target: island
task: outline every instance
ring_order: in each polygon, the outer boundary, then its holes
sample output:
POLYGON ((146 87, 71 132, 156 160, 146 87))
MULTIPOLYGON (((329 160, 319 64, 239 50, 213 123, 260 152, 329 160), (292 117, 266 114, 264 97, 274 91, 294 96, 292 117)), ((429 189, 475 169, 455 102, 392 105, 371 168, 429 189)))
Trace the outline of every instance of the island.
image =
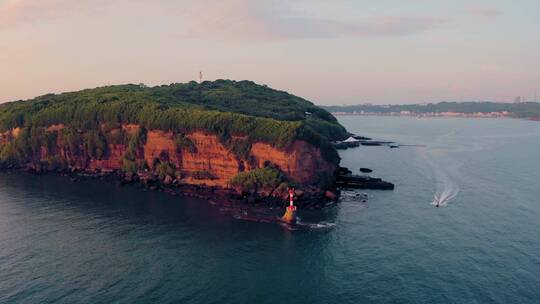
POLYGON ((302 98, 249 81, 218 80, 214 81, 179 83, 150 87, 140 84, 116 85, 59 94, 49 94, 29 100, 14 101, 0 105, 0 166, 5 169, 21 169, 29 172, 71 174, 73 181, 85 177, 116 179, 124 183, 137 183, 149 189, 166 191, 174 194, 191 195, 223 202, 233 198, 246 201, 285 202, 290 189, 294 188, 300 205, 320 204, 336 198, 336 178, 339 174, 339 156, 332 143, 346 138, 350 135, 329 112, 302 98))

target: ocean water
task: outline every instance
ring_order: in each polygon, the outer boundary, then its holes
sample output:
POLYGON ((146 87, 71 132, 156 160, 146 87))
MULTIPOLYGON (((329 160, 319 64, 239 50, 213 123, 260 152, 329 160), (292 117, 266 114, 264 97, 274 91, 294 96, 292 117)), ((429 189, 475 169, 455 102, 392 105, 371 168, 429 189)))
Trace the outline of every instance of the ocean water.
POLYGON ((374 175, 396 183, 396 191, 366 191, 370 198, 364 203, 353 198, 359 192, 347 191, 338 207, 322 211, 299 212, 303 222, 323 223, 311 229, 290 231, 276 225, 240 221, 206 202, 93 181, 73 183, 63 177, 0 173, 0 303, 372 303, 540 303, 540 123, 507 119, 464 119, 377 117, 339 117, 340 121, 352 132, 380 139, 426 147, 362 147, 341 152, 343 164, 356 172, 361 166, 373 169, 374 175), (433 206, 434 201, 440 201, 440 209, 433 206))

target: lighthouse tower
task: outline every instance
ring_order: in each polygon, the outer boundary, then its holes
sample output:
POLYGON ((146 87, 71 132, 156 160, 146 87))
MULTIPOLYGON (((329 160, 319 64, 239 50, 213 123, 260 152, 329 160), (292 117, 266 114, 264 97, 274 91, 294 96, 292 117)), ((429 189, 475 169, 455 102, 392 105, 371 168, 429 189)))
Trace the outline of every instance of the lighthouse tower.
POLYGON ((287 206, 285 214, 282 216, 282 220, 287 223, 292 224, 296 223, 296 207, 294 204, 294 194, 295 196, 294 188, 290 188, 292 189, 289 189, 289 206, 287 206))

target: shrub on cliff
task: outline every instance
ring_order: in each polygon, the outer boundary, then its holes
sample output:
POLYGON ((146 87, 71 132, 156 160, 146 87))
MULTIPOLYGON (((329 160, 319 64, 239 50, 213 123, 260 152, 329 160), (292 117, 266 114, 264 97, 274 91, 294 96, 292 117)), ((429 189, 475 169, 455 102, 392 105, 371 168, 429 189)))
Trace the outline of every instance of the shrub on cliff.
POLYGON ((125 174, 130 176, 136 174, 138 171, 138 167, 136 162, 125 157, 124 156, 121 160, 122 164, 121 168, 122 170, 125 174))
POLYGON ((60 141, 59 143, 63 149, 67 151, 72 155, 81 155, 81 148, 83 141, 82 135, 78 133, 74 128, 66 127, 60 131, 60 141))
POLYGON ((161 180, 165 179, 166 176, 174 176, 175 174, 175 169, 174 165, 168 162, 164 161, 158 163, 155 167, 155 171, 159 178, 161 180))
POLYGON ((242 160, 248 160, 248 159, 250 155, 252 145, 250 141, 248 139, 242 138, 231 138, 225 142, 225 145, 229 150, 232 153, 238 158, 242 160))
POLYGON ((34 128, 26 127, 20 129, 17 136, 13 138, 6 144, 2 146, 2 150, 0 153, 0 160, 5 163, 8 163, 13 165, 18 164, 23 164, 30 161, 38 154, 39 154, 42 146, 47 148, 51 152, 49 149, 51 145, 49 141, 54 137, 46 136, 43 128, 34 128))
POLYGON ((129 137, 126 131, 121 128, 115 128, 117 129, 112 129, 110 130, 104 129, 106 142, 109 144, 119 145, 122 144, 126 144, 129 138, 129 137))
POLYGON ((0 162, 4 165, 15 165, 20 164, 25 160, 21 157, 19 152, 14 144, 9 143, 5 145, 1 148, 0 155, 0 162))
POLYGON ((127 138, 127 142, 128 140, 126 152, 124 156, 126 158, 129 160, 134 161, 137 159, 138 154, 138 150, 142 148, 146 142, 147 138, 147 130, 144 128, 140 128, 134 133, 136 134, 128 135, 127 138))
POLYGON ((42 164, 47 170, 52 171, 58 171, 58 172, 67 170, 69 166, 68 165, 67 161, 63 158, 58 156, 48 156, 42 163, 42 164))
POLYGON ((177 154, 183 152, 181 151, 186 151, 192 153, 196 153, 197 151, 196 147, 192 140, 188 138, 183 134, 176 134, 174 137, 174 142, 176 149, 177 154))
POLYGON ((252 189, 256 191, 264 189, 267 190, 275 189, 278 186, 285 180, 283 173, 279 169, 268 166, 270 167, 259 168, 249 171, 245 172, 241 172, 237 174, 231 179, 230 184, 234 187, 239 187, 245 190, 249 190, 252 189))
POLYGON ((108 145, 105 137, 101 131, 97 130, 89 130, 85 135, 85 140, 84 145, 88 155, 87 156, 92 158, 99 159, 103 158, 106 154, 108 150, 108 145))

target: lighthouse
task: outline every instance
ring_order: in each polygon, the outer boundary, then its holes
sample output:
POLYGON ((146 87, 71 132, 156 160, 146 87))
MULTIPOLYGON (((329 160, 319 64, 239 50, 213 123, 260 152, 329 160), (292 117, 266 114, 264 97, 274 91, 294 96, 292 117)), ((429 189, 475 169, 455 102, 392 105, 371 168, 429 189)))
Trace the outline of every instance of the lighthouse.
POLYGON ((289 205, 287 206, 285 214, 282 217, 282 221, 288 223, 288 224, 292 224, 296 223, 296 207, 294 204, 294 194, 295 196, 294 188, 290 188, 288 192, 289 194, 288 199, 289 197, 289 205))

